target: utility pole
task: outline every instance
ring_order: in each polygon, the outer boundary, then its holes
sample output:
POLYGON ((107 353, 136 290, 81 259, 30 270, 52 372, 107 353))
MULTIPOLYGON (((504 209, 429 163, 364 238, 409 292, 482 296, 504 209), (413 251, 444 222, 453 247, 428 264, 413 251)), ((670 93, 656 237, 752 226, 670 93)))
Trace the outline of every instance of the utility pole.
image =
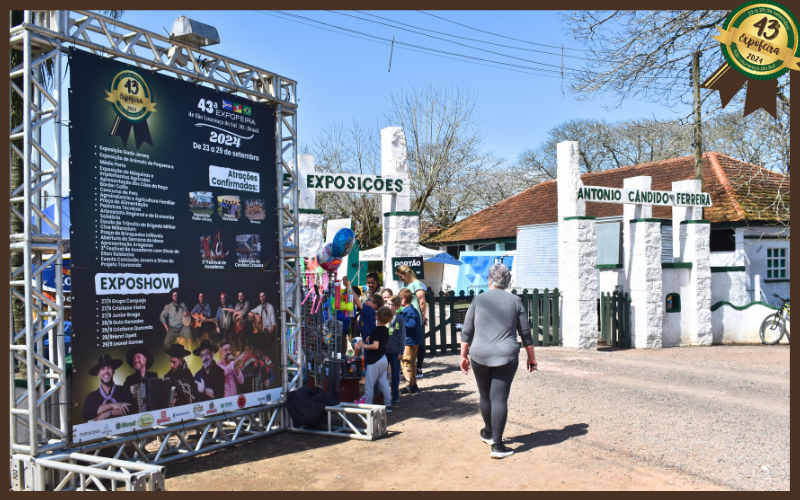
POLYGON ((388 72, 392 71, 391 70, 391 66, 393 53, 394 40, 394 36, 392 39, 390 51, 390 55, 388 72))
POLYGON ((564 68, 563 63, 564 51, 564 47, 562 43, 561 50, 561 82, 562 98, 564 95, 563 83, 564 77, 564 68))
POLYGON ((702 134, 702 125, 699 75, 700 53, 696 51, 693 55, 692 62, 692 79, 694 110, 694 135, 695 157, 695 179, 700 180, 703 186, 703 157, 702 134))

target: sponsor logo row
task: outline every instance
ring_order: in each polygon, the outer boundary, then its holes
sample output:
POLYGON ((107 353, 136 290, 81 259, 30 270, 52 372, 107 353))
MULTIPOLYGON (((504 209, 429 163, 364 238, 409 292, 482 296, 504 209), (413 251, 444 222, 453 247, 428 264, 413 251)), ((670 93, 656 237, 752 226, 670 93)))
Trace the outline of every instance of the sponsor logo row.
POLYGON ((210 401, 206 403, 197 403, 190 407, 181 407, 150 413, 144 413, 137 416, 132 416, 133 420, 126 421, 122 420, 110 424, 106 422, 101 430, 99 427, 82 429, 74 428, 73 439, 79 441, 91 439, 96 435, 105 434, 119 434, 139 428, 148 428, 154 425, 161 425, 181 420, 185 417, 194 418, 213 415, 221 412, 234 410, 234 403, 240 410, 248 406, 248 397, 255 400, 252 404, 256 405, 271 402, 273 394, 267 393, 239 395, 235 401, 225 400, 210 401))

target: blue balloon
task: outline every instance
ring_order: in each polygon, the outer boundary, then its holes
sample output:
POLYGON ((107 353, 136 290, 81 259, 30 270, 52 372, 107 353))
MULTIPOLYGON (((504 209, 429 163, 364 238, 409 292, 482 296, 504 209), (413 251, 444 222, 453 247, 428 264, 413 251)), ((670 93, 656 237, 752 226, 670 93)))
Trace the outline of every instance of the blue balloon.
POLYGON ((355 243, 355 234, 350 228, 341 228, 336 234, 333 239, 331 246, 333 256, 338 257, 343 257, 349 254, 355 243))

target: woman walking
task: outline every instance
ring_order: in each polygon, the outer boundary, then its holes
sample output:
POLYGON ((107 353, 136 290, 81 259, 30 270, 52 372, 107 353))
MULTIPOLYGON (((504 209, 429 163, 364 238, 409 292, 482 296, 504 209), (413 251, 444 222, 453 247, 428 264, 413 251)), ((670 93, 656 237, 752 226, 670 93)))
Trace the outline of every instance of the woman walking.
POLYGON ((488 281, 490 290, 475 297, 468 309, 462 331, 461 370, 467 375, 472 364, 480 396, 480 409, 484 424, 479 437, 486 443, 492 445, 491 458, 502 458, 512 455, 513 451, 502 445, 502 438, 507 418, 507 401, 512 381, 518 367, 519 349, 516 333, 518 333, 527 352, 527 367, 529 371, 535 370, 537 365, 535 357, 530 326, 520 298, 505 291, 510 282, 510 272, 505 265, 498 263, 490 267, 488 281))
MULTIPOLYGON (((427 311, 425 295, 426 290, 426 286, 417 279, 415 271, 406 265, 401 265, 395 270, 395 274, 404 282, 406 288, 412 292, 413 296, 412 306, 415 308, 421 319, 420 329, 424 332, 424 328, 427 323, 427 311)), ((418 351, 416 366, 416 378, 422 378, 422 367, 425 355, 425 343, 423 338, 418 351)))

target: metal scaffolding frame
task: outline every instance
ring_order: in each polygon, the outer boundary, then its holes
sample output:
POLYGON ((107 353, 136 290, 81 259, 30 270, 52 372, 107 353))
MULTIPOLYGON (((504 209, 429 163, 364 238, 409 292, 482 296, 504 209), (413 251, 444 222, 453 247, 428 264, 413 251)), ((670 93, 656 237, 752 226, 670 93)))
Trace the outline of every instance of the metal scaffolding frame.
POLYGON ((333 437, 341 437, 359 440, 371 441, 387 434, 387 418, 386 407, 382 405, 346 403, 341 403, 338 405, 325 407, 327 424, 320 428, 297 426, 290 420, 289 430, 292 432, 333 437))
MULTIPOLYGON (((61 471, 63 476, 58 484, 54 484, 52 490, 57 491, 75 490, 80 491, 116 491, 119 483, 123 483, 126 491, 164 491, 164 485, 165 467, 130 462, 79 453, 65 453, 51 457, 35 459, 40 466, 56 471, 61 471)), ((25 457, 21 457, 15 462, 25 463, 25 457)))
POLYGON ((23 163, 23 183, 10 187, 11 216, 23 220, 24 232, 10 235, 10 250, 23 253, 23 266, 10 267, 10 443, 13 489, 101 489, 122 482, 129 489, 156 489, 163 489, 163 469, 154 466, 289 429, 289 423, 284 406, 287 392, 302 386, 302 354, 297 337, 300 330, 300 287, 298 255, 297 93, 296 81, 271 72, 90 11, 41 11, 25 10, 22 24, 10 28, 10 48, 21 50, 22 63, 10 68, 11 97, 16 93, 23 101, 23 122, 10 131, 11 163, 16 155, 23 163), (283 400, 277 403, 150 430, 79 447, 80 454, 70 442, 68 381, 64 337, 62 280, 56 279, 55 301, 44 294, 42 271, 51 264, 62 267, 61 209, 62 149, 62 56, 70 46, 221 91, 272 105, 276 111, 276 176, 278 193, 280 302, 283 400), (56 209, 52 219, 44 214, 42 191, 53 184, 56 209), (14 360, 26 369, 26 391, 16 397, 14 360), (24 327, 16 331, 13 320, 14 303, 25 306, 24 327), (52 155, 42 143, 42 129, 46 124, 54 129, 52 155), (51 69, 52 82, 47 85, 45 66, 51 69), (52 228, 53 234, 42 234, 43 223, 52 228), (49 357, 44 356, 44 339, 49 340, 49 357), (17 433, 18 424, 29 431, 27 436, 17 433), (99 456, 113 451, 113 459, 99 456), (22 203, 22 211, 12 205, 22 203), (161 443, 150 452, 153 443, 161 443))

